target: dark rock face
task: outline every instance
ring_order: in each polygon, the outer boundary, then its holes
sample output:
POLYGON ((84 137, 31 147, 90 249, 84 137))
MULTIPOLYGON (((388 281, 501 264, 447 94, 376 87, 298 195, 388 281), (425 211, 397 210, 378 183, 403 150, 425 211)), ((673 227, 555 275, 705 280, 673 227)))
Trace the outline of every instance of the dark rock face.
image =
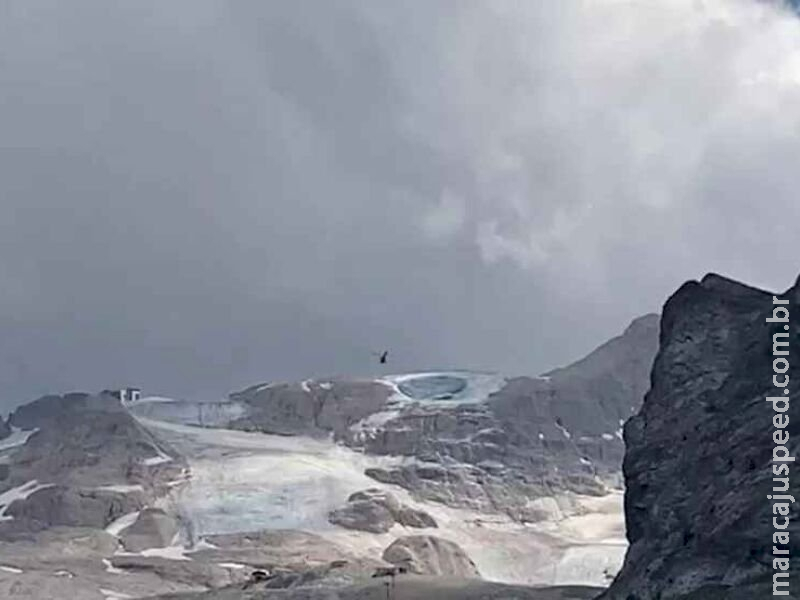
POLYGON ((387 562, 406 568, 408 572, 420 575, 452 576, 467 578, 475 578, 480 577, 477 567, 462 549, 453 542, 432 536, 408 536, 396 540, 383 552, 383 559, 387 562))
POLYGON ((406 527, 420 528, 437 527, 436 521, 425 511, 414 509, 399 502, 393 494, 376 488, 372 488, 351 494, 346 505, 331 512, 329 519, 331 523, 347 528, 375 533, 384 533, 388 531, 397 523, 406 527))
MULTIPOLYGON (((766 497, 772 490, 773 417, 776 413, 764 398, 777 395, 773 386, 773 334, 784 328, 764 321, 773 311, 772 295, 711 274, 701 281, 684 284, 666 303, 661 324, 660 348, 652 371, 652 386, 639 413, 626 424, 625 437, 628 449, 625 459, 627 535, 631 544, 622 570, 602 599, 634 600, 771 598, 772 582, 772 504, 766 497)), ((790 299, 792 349, 789 358, 790 397, 796 396, 800 374, 800 358, 797 351, 800 288, 796 286, 781 297, 790 299)), ((789 410, 789 445, 795 456, 800 448, 800 411, 796 399, 789 410)), ((800 523, 796 504, 792 505, 791 552, 795 561, 800 554, 800 523)), ((800 481, 795 476, 787 493, 800 497, 800 481)))
POLYGON ((0 440, 1 440, 11 435, 12 431, 10 425, 4 419, 0 418, 0 440))

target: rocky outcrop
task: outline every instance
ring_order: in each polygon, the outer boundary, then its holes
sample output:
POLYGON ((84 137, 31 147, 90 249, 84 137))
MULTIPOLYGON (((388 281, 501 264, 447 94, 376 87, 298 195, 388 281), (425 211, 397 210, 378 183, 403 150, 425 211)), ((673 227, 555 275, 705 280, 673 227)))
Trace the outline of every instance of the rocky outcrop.
POLYGON ((160 478, 154 476, 157 471, 170 471, 177 475, 185 464, 177 453, 139 424, 115 398, 109 395, 95 395, 74 393, 61 396, 47 396, 17 409, 10 417, 11 424, 22 429, 39 429, 14 455, 10 463, 11 475, 5 483, 10 487, 35 479, 41 482, 82 487, 131 484, 156 485, 160 478))
POLYGON ((179 530, 179 526, 176 520, 161 509, 153 508, 148 508, 141 511, 133 524, 120 533, 120 540, 124 548, 130 552, 139 552, 151 548, 163 548, 171 545, 179 530))
POLYGON ((394 513, 394 517, 397 523, 405 527, 416 528, 437 528, 436 520, 429 514, 425 511, 402 505, 399 510, 394 513))
POLYGON ((120 516, 140 509, 169 490, 169 482, 180 477, 187 464, 175 451, 139 424, 115 397, 107 394, 72 393, 61 396, 46 396, 19 408, 10 416, 9 423, 15 427, 37 432, 7 455, 0 473, 0 492, 12 500, 5 513, 14 519, 0 521, 0 537, 15 535, 27 529, 34 532, 52 526, 94 527, 103 528, 120 516), (31 489, 34 493, 19 493, 31 489))
POLYGON ((375 533, 387 533, 396 522, 391 510, 382 503, 371 500, 351 500, 343 507, 332 511, 329 516, 329 522, 345 528, 375 533))
POLYGON ((382 553, 385 561, 404 568, 410 573, 422 575, 453 576, 467 578, 480 577, 477 567, 462 549, 454 542, 436 537, 419 535, 403 537, 396 540, 382 553))
POLYGON ((331 523, 347 528, 375 533, 384 533, 390 530, 395 524, 415 528, 433 528, 437 527, 435 519, 425 512, 402 504, 394 495, 386 491, 375 488, 372 488, 351 494, 346 505, 331 512, 329 518, 331 523))
POLYGON ((10 516, 33 525, 36 530, 55 526, 78 527, 92 527, 102 529, 121 516, 141 508, 145 500, 140 494, 126 494, 104 490, 84 490, 62 486, 53 486, 38 490, 25 499, 12 502, 6 512, 10 516))
POLYGON ((11 435, 12 430, 8 422, 7 422, 0 416, 0 440, 4 439, 11 435))
POLYGON ((252 387, 230 395, 230 401, 247 407, 247 416, 233 421, 230 425, 236 428, 276 434, 291 435, 301 434, 315 436, 341 435, 352 425, 384 408, 392 391, 386 386, 374 381, 344 381, 322 382, 307 381, 299 383, 266 384, 252 387))
MULTIPOLYGON (((800 379, 800 357, 797 352, 800 286, 796 286, 780 297, 790 300, 789 311, 793 318, 789 329, 765 321, 774 312, 773 295, 715 275, 708 275, 700 282, 692 281, 682 286, 665 304, 661 326, 660 346, 652 373, 652 385, 638 414, 628 421, 624 430, 627 447, 625 462, 627 534, 630 544, 623 569, 603 598, 609 600, 736 599, 771 597, 773 560, 773 504, 766 498, 773 488, 774 410, 764 398, 779 395, 773 385, 773 333, 789 333, 793 347, 789 356, 789 397, 795 397, 800 379)), ((790 451, 794 457, 800 449, 800 405, 794 400, 787 412, 790 451)), ((790 551, 795 561, 800 554, 800 523, 797 503, 791 506, 790 551)), ((800 496, 796 475, 786 493, 800 496)), ((800 582, 792 582, 796 594, 800 582)))

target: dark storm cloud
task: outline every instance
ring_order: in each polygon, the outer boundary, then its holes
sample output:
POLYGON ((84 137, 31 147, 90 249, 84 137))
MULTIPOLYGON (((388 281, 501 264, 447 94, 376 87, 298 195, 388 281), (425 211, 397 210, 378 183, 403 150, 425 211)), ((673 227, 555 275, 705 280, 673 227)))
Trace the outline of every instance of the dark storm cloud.
POLYGON ((683 280, 713 269, 763 285, 784 288, 796 270, 788 227, 797 220, 800 28, 792 17, 764 4, 730 1, 540 3, 212 2, 29 2, 3 2, 0 12, 0 403, 8 407, 42 392, 137 383, 154 393, 213 398, 254 381, 373 372, 371 351, 390 347, 394 370, 463 366, 532 374, 564 362, 616 333, 634 316, 658 308, 668 293, 683 280))

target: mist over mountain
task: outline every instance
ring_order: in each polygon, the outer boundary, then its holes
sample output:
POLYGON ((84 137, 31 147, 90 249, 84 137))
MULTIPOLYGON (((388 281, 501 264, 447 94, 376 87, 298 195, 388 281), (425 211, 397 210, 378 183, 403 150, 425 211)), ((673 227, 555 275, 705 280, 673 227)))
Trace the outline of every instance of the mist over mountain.
POLYGON ((391 371, 466 368, 522 375, 546 371, 580 356, 620 331, 633 315, 650 312, 698 266, 775 289, 793 275, 792 246, 791 223, 798 221, 797 96, 798 19, 775 3, 738 0, 647 2, 422 2, 400 5, 353 0, 333 3, 187 0, 119 6, 96 0, 72 4, 7 0, 0 17, 0 131, 0 406, 6 409, 47 393, 136 385, 175 397, 216 400, 254 380, 380 375, 370 353, 392 348, 391 371))

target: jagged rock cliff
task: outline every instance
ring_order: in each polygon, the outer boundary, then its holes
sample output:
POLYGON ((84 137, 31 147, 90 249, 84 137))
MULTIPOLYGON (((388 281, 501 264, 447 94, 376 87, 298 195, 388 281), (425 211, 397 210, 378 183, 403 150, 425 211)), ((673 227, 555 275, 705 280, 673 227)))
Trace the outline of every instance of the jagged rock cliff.
MULTIPOLYGON (((748 599, 772 597, 773 506, 766 496, 772 491, 773 409, 764 397, 776 394, 773 385, 773 335, 778 329, 764 321, 773 311, 773 295, 711 274, 699 282, 687 282, 666 302, 661 322, 660 347, 652 372, 652 385, 638 414, 628 421, 624 429, 627 450, 624 462, 627 534, 630 545, 623 568, 603 600, 748 599)), ((790 311, 793 315, 790 390, 794 397, 800 375, 797 347, 800 289, 797 285, 781 297, 791 299, 790 311)), ((800 438, 800 405, 796 399, 789 412, 790 445, 796 455, 800 438)), ((795 503, 792 510, 791 551, 796 562, 800 554, 800 524, 795 503)), ((800 478, 795 470, 789 492, 800 498, 800 478)), ((800 593, 800 583, 794 582, 795 595, 800 593)))

